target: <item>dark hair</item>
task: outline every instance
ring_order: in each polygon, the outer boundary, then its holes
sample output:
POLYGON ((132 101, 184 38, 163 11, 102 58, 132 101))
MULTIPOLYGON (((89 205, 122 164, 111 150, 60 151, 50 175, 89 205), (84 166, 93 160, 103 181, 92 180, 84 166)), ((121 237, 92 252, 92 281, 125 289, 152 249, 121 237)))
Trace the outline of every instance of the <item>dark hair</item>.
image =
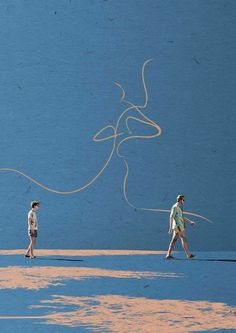
POLYGON ((31 208, 35 208, 33 207, 38 206, 40 205, 39 201, 32 201, 31 204, 31 208))
POLYGON ((177 202, 180 202, 181 200, 185 198, 186 197, 182 194, 181 194, 177 196, 177 202))

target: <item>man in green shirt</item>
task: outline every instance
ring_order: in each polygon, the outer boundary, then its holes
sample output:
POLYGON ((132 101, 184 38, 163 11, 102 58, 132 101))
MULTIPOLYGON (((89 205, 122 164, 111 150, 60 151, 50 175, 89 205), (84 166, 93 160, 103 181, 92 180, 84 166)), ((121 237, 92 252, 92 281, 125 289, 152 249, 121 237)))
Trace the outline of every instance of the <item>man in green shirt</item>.
POLYGON ((185 230, 186 224, 187 223, 191 225, 195 225, 196 223, 186 218, 183 213, 183 207, 185 200, 185 199, 184 195, 178 195, 177 198, 177 202, 172 206, 170 215, 169 234, 173 234, 172 237, 171 241, 169 245, 169 248, 166 255, 166 259, 172 259, 174 258, 171 254, 175 244, 179 237, 180 237, 181 241, 187 257, 193 259, 194 255, 190 253, 188 247, 187 243, 185 230))

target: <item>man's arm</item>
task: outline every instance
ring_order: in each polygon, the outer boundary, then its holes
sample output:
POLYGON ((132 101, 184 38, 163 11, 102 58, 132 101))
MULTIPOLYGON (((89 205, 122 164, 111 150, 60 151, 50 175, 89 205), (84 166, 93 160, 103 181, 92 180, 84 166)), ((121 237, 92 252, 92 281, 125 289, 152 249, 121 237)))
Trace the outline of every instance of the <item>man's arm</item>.
POLYGON ((173 220, 175 220, 171 217, 170 216, 169 223, 169 229, 168 233, 171 234, 172 232, 173 220))
POLYGON ((195 222, 188 219, 189 218, 184 217, 184 221, 189 224, 193 226, 197 224, 195 222))
POLYGON ((176 212, 176 207, 172 207, 170 215, 169 224, 169 229, 168 233, 172 234, 170 233, 172 233, 172 229, 174 221, 174 219, 176 212))
POLYGON ((28 225, 32 232, 33 231, 34 231, 33 227, 34 223, 32 212, 28 217, 28 225))

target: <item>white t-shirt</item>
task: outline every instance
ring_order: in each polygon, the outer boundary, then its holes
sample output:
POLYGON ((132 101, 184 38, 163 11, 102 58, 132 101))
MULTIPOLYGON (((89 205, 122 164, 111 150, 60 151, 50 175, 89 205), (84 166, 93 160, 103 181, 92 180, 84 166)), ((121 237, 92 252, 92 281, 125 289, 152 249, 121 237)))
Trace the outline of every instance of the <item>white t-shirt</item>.
POLYGON ((30 225, 29 223, 31 223, 31 227, 32 226, 34 230, 38 230, 38 223, 37 219, 36 212, 32 210, 30 210, 28 214, 28 225, 28 229, 30 229, 30 225), (31 222, 29 222, 30 219, 31 222))

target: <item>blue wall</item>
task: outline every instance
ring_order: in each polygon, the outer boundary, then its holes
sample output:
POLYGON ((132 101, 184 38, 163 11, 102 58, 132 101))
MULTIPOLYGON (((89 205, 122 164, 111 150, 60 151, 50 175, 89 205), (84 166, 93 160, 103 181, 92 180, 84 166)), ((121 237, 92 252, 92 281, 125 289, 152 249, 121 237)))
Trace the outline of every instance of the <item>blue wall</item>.
MULTIPOLYGON (((151 140, 130 140, 122 145, 121 150, 129 165, 129 175, 127 179, 127 195, 130 202, 137 207, 169 209, 178 193, 186 194, 186 209, 207 217, 214 221, 213 225, 199 219, 197 228, 188 230, 192 248, 196 250, 235 250, 235 240, 236 224, 233 220, 236 200, 235 183, 235 88, 236 60, 235 27, 236 2, 228 0, 215 1, 199 0, 120 0, 78 0, 40 0, 0 0, 0 168, 13 168, 21 171, 54 189, 68 191, 81 187, 92 179, 103 166, 112 148, 112 140, 97 143, 92 140, 95 133, 109 124, 114 124, 127 106, 120 101, 121 91, 113 82, 119 82, 126 91, 128 100, 136 104, 144 104, 144 92, 141 77, 142 64, 149 58, 154 59, 146 66, 145 75, 149 97, 149 103, 143 112, 162 128, 162 135, 151 140)), ((27 245, 26 216, 31 199, 41 200, 39 248, 78 248, 165 249, 169 243, 168 226, 168 214, 138 210, 130 207, 123 196, 124 162, 114 154, 112 160, 101 176, 90 186, 74 195, 58 195, 45 190, 16 173, 0 172, 1 223, 0 248, 21 248, 27 245)), ((153 134, 153 130, 141 123, 133 121, 129 124, 135 135, 153 134)), ((121 129, 126 131, 123 121, 121 129)))

